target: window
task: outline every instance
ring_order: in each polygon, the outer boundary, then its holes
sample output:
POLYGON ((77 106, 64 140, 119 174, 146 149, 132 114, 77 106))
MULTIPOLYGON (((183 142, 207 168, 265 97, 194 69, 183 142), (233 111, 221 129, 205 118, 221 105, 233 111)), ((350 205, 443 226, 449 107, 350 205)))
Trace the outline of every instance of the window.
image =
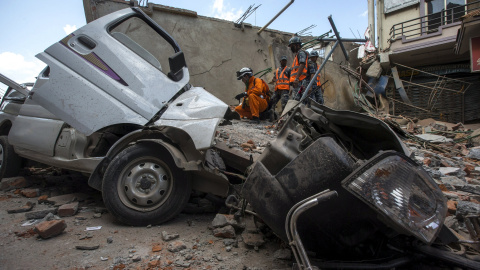
POLYGON ((121 23, 110 30, 110 34, 121 43, 127 47, 152 65, 167 74, 168 70, 164 70, 169 68, 168 57, 175 53, 174 48, 160 35, 144 21, 137 17, 132 17, 121 23))
POLYGON ((427 6, 428 20, 428 31, 432 32, 437 30, 439 26, 459 21, 460 17, 465 14, 465 8, 466 0, 431 0, 426 2, 427 6))

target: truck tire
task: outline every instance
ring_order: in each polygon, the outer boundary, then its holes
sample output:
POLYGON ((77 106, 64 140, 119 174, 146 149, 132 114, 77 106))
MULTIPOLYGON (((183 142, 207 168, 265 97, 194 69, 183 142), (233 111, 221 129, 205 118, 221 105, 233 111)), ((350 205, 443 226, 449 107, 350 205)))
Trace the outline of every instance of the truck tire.
POLYGON ((9 144, 7 136, 0 136, 0 182, 4 178, 18 176, 22 163, 22 158, 15 153, 12 145, 9 144))
POLYGON ((116 156, 108 166, 103 178, 102 194, 105 205, 110 212, 121 222, 129 225, 140 226, 159 224, 168 221, 181 212, 187 203, 191 193, 191 184, 189 174, 178 168, 175 164, 169 152, 161 147, 153 147, 142 144, 136 144, 125 149, 116 156))

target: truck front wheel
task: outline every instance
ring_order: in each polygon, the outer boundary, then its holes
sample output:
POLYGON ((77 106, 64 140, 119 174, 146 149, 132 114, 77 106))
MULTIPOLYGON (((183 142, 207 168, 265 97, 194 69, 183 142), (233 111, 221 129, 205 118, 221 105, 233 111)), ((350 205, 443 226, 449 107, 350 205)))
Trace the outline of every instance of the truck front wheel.
POLYGON ((125 149, 116 156, 109 165, 104 175, 102 188, 103 198, 106 207, 121 222, 129 225, 140 226, 163 223, 171 219, 181 212, 190 197, 191 187, 189 175, 176 166, 169 152, 160 146, 156 147, 143 144, 136 144, 125 149))

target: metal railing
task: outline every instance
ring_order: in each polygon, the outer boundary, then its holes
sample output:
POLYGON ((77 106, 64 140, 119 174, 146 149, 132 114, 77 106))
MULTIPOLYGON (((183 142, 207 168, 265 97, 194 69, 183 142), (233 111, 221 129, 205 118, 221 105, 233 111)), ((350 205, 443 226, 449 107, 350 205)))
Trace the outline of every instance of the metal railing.
POLYGON ((480 1, 476 1, 464 5, 458 6, 427 15, 393 25, 390 31, 390 37, 389 42, 394 42, 397 38, 402 37, 406 39, 411 38, 424 36, 433 33, 438 32, 440 26, 456 23, 460 21, 461 17, 467 13, 476 10, 480 10, 480 1))

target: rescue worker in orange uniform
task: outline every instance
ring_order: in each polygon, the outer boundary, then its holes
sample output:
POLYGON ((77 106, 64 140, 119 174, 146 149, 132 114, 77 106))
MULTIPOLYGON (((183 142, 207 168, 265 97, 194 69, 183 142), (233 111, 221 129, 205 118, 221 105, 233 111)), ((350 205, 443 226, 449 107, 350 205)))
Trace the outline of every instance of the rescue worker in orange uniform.
POLYGON ((291 96, 293 90, 293 99, 300 100, 303 91, 307 86, 308 81, 306 80, 308 73, 307 69, 308 63, 308 54, 305 50, 301 50, 302 46, 300 37, 294 35, 289 41, 289 46, 291 50, 295 55, 295 57, 291 67, 290 82, 293 88, 289 91, 291 96))
POLYGON ((282 55, 280 62, 281 67, 280 67, 275 70, 275 75, 273 79, 272 78, 272 83, 275 82, 275 91, 273 96, 271 99, 271 110, 274 111, 277 104, 281 99, 282 112, 287 103, 289 98, 290 82, 290 72, 291 72, 290 68, 286 66, 287 64, 287 57, 282 55))
POLYGON ((265 89, 264 84, 262 80, 253 76, 253 72, 249 67, 245 67, 238 71, 237 72, 237 79, 242 81, 246 87, 246 91, 235 96, 235 99, 239 99, 244 98, 243 102, 234 109, 242 118, 246 117, 250 119, 255 123, 259 123, 260 121, 259 117, 261 112, 265 111, 268 107, 268 103, 266 99, 265 89))
POLYGON ((309 62, 308 67, 308 80, 309 82, 314 79, 317 81, 313 84, 309 95, 311 99, 315 101, 320 104, 324 104, 323 93, 323 89, 321 89, 320 72, 316 78, 314 76, 317 71, 319 67, 316 61, 317 61, 318 57, 319 56, 317 51, 312 51, 310 54, 309 62))

